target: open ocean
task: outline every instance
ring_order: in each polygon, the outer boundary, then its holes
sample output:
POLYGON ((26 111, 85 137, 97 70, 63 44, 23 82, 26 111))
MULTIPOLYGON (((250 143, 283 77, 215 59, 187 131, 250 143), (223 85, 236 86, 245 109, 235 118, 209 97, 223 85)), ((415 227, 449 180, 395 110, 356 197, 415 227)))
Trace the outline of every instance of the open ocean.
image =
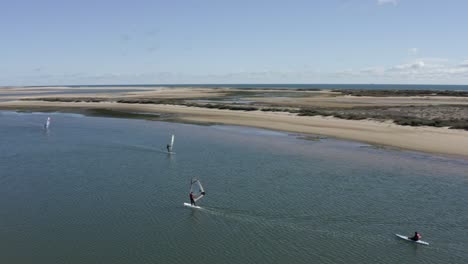
POLYGON ((468 263, 468 209, 468 160, 407 151, 374 147, 366 144, 332 139, 312 141, 295 134, 232 126, 203 126, 152 121, 91 117, 74 114, 45 113, 20 113, 0 111, 0 263, 133 263, 408 263, 468 263), (203 208, 197 210, 184 207, 183 203, 188 201, 189 181, 192 176, 199 177, 208 195, 198 203, 203 208), (397 238, 394 233, 409 234, 419 231, 430 246, 417 245, 397 238), (176 134, 173 156, 163 152, 172 132, 176 134), (52 118, 50 129, 46 131, 43 126, 48 115, 52 118))

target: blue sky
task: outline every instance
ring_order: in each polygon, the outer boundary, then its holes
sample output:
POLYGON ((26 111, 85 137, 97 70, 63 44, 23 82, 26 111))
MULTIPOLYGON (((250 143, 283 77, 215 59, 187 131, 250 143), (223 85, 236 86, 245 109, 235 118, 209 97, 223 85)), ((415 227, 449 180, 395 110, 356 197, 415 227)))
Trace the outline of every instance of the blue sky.
POLYGON ((1 0, 0 5, 0 85, 120 84, 143 83, 379 83, 468 84, 468 0, 371 0, 275 1, 171 0, 114 1, 18 0, 13 1, 1 0))

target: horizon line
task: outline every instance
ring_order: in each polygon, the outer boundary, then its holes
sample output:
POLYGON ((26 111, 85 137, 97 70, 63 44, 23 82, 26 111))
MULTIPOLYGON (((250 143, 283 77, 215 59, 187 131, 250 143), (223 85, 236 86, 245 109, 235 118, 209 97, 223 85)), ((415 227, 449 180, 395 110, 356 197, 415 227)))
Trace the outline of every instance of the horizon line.
POLYGON ((129 83, 125 84, 68 84, 36 85, 1 85, 0 87, 78 87, 85 86, 92 87, 119 86, 123 87, 138 86, 201 86, 205 85, 210 86, 245 86, 250 85, 254 86, 271 85, 277 86, 288 85, 328 85, 348 85, 352 86, 359 85, 366 85, 373 86, 371 85, 381 86, 379 85, 388 86, 468 86, 468 84, 423 84, 425 83, 417 84, 403 84, 381 83, 188 83, 184 84, 176 83, 168 84, 170 83, 136 83, 134 84, 129 83))

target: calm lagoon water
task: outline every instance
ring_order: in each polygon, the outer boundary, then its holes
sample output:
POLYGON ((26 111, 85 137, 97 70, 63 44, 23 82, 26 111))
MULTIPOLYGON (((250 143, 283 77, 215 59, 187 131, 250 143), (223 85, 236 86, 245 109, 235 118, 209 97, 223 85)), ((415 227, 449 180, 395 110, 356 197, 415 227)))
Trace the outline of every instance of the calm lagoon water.
POLYGON ((413 263, 468 263, 468 209, 468 160, 411 152, 374 148, 365 144, 329 139, 318 141, 303 140, 297 135, 257 129, 226 126, 204 126, 136 120, 89 117, 79 115, 0 112, 0 256, 0 263, 413 263), (188 201, 189 179, 193 176, 199 176, 208 194, 200 203, 203 209, 195 210, 181 206, 188 201), (417 245, 395 238, 394 233, 409 234, 419 231, 430 246, 417 245), (176 134, 174 149, 177 153, 171 156, 163 152, 172 131, 176 134), (53 123, 47 133, 42 127, 48 115, 53 123))

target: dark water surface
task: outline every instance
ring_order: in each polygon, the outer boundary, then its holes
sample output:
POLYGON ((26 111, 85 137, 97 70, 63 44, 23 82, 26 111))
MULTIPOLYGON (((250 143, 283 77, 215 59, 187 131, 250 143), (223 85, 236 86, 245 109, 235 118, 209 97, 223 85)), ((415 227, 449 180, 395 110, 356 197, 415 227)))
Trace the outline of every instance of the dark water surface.
POLYGON ((203 126, 136 120, 88 117, 70 114, 50 114, 53 123, 47 133, 42 127, 48 115, 39 113, 26 114, 0 111, 0 263, 468 263, 468 161, 404 151, 373 148, 365 144, 328 139, 320 141, 308 141, 286 133, 227 126, 203 126), (206 198, 199 203, 204 209, 194 210, 181 206, 187 201, 190 176, 199 176, 207 192, 206 198), (430 246, 417 245, 395 238, 394 233, 409 234, 419 231, 430 246), (170 138, 170 132, 175 132, 175 155, 169 156, 163 150, 170 138))

